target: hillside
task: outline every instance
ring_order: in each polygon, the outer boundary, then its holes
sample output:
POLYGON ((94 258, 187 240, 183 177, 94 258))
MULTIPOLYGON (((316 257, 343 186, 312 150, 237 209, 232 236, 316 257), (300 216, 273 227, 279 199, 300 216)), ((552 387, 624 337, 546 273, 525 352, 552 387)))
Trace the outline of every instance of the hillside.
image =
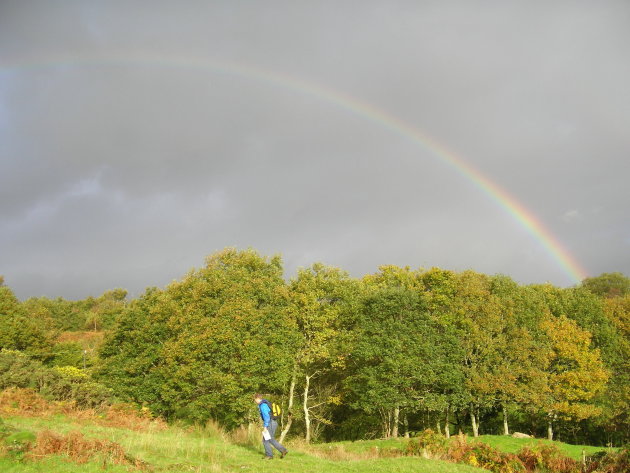
POLYGON ((448 473, 482 472, 487 470, 442 461, 411 457, 378 458, 370 448, 360 449, 361 442, 356 443, 355 448, 346 448, 340 444, 326 445, 335 451, 327 454, 320 448, 306 448, 295 443, 287 442, 290 452, 284 460, 262 461, 262 449, 252 445, 246 440, 240 442, 211 425, 205 428, 167 427, 159 423, 155 423, 140 431, 119 427, 105 426, 92 419, 72 419, 59 414, 50 418, 32 417, 9 417, 4 419, 5 423, 21 430, 27 430, 35 433, 50 430, 61 436, 77 431, 82 433, 85 439, 97 439, 115 442, 120 445, 131 461, 140 460, 138 469, 129 464, 117 465, 113 463, 117 456, 110 454, 98 455, 83 464, 77 463, 81 456, 80 446, 76 442, 68 448, 75 461, 69 461, 68 455, 53 455, 32 459, 0 458, 0 470, 4 473, 30 473, 35 472, 58 473, 79 473, 102 472, 105 464, 107 471, 114 472, 140 471, 213 473, 250 471, 254 472, 347 473, 353 472, 448 473))
MULTIPOLYGON (((243 428, 229 435, 211 423, 204 427, 168 426, 162 422, 139 418, 121 412, 107 415, 73 411, 67 415, 56 413, 34 416, 13 416, 4 418, 5 430, 30 433, 31 440, 37 436, 37 446, 26 449, 26 454, 20 452, 20 443, 5 442, 4 451, 0 458, 0 470, 4 473, 85 473, 106 471, 117 472, 135 471, 208 473, 253 471, 257 472, 344 473, 378 472, 451 473, 478 472, 489 471, 471 466, 418 457, 402 456, 410 440, 377 440, 306 445, 300 440, 285 442, 291 453, 285 458, 266 462, 262 460, 262 449, 256 437, 258 432, 255 428, 249 433, 243 428)), ((483 436, 476 440, 466 439, 471 444, 481 441, 502 451, 513 453, 526 446, 554 445, 564 455, 579 461, 584 450, 588 457, 598 451, 598 447, 576 446, 555 442, 497 436, 483 436)), ((23 441, 29 441, 29 434, 20 433, 23 441)))

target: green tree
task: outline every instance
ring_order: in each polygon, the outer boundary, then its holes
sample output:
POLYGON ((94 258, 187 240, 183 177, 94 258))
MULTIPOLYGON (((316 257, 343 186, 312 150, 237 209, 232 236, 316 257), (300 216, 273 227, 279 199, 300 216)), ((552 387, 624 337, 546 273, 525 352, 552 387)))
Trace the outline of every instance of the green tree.
MULTIPOLYGON (((312 423, 329 424, 326 409, 341 402, 337 394, 339 387, 335 376, 327 376, 331 370, 342 368, 345 364, 349 341, 349 328, 356 315, 359 287, 357 281, 351 279, 346 271, 316 263, 309 268, 299 270, 296 278, 290 282, 290 312, 297 325, 300 338, 294 366, 289 395, 289 411, 292 407, 294 390, 298 375, 303 381, 302 408, 306 442, 310 442, 312 437, 312 423)), ((291 418, 282 433, 281 440, 285 436, 291 425, 291 418)))
POLYGON ((163 362, 163 345, 174 336, 169 326, 170 317, 179 309, 165 291, 149 287, 141 297, 135 300, 121 313, 115 328, 107 334, 99 354, 100 358, 95 377, 112 389, 122 399, 149 406, 155 413, 167 416, 172 413, 172 406, 162 398, 162 388, 167 382, 160 367, 163 362))
MULTIPOLYGON (((432 267, 430 270, 424 271, 418 276, 420 289, 423 293, 431 319, 435 321, 442 335, 436 345, 446 347, 449 354, 448 361, 442 369, 442 382, 437 396, 438 400, 435 404, 443 412, 446 437, 450 436, 451 414, 457 413, 468 406, 470 398, 465 383, 464 363, 465 355, 459 318, 455 306, 457 300, 458 276, 455 272, 432 267)), ((438 416, 438 431, 440 424, 438 416)))
POLYGON ((24 351, 42 360, 48 359, 51 355, 50 350, 52 343, 51 334, 46 331, 45 326, 39 324, 25 313, 24 308, 9 287, 3 286, 0 289, 0 349, 8 349, 24 351))
POLYGON ((603 410, 601 418, 601 425, 608 434, 608 444, 616 440, 617 444, 627 443, 630 439, 630 294, 622 297, 609 298, 604 301, 604 315, 614 326, 618 334, 614 348, 614 356, 610 356, 608 366, 611 372, 610 379, 605 392, 600 396, 600 404, 603 410))
POLYGON ((446 409, 453 394, 463 382, 457 359, 458 348, 457 337, 453 330, 432 314, 418 272, 393 266, 385 266, 379 273, 365 277, 366 293, 355 333, 356 342, 352 357, 355 370, 346 382, 353 394, 353 406, 368 413, 380 415, 383 435, 397 437, 402 412, 403 425, 408 414, 425 409, 436 411, 446 409))
POLYGON ((3 349, 0 352, 0 391, 11 387, 24 388, 30 388, 42 393, 46 394, 50 386, 56 382, 56 374, 47 368, 39 361, 33 359, 23 352, 15 350, 3 349))
POLYGON ((289 382, 296 342, 295 324, 287 314, 288 294, 282 275, 280 257, 264 258, 252 250, 239 251, 229 248, 208 257, 205 268, 191 271, 183 280, 172 283, 163 291, 155 291, 147 295, 140 304, 133 304, 128 312, 123 313, 115 329, 106 342, 101 354, 104 368, 101 374, 116 391, 146 403, 155 410, 172 418, 181 418, 201 422, 214 418, 230 428, 245 421, 252 405, 251 395, 255 392, 281 393, 289 382))
POLYGON ((599 296, 608 298, 625 296, 630 294, 630 278, 619 272, 615 272, 611 273, 604 273, 597 277, 587 278, 582 281, 582 287, 599 296))
POLYGON ((457 275, 456 282, 456 292, 452 307, 454 322, 460 333, 464 357, 462 361, 466 380, 466 388, 469 400, 469 413, 474 437, 479 436, 480 410, 490 408, 494 405, 497 394, 497 379, 503 374, 501 368, 507 364, 503 357, 507 352, 504 348, 508 345, 506 313, 498 296, 492 292, 492 280, 487 276, 469 270, 457 275))
POLYGON ((79 407, 88 408, 97 407, 101 405, 111 403, 112 399, 111 392, 101 384, 94 382, 86 371, 70 366, 50 368, 22 352, 13 350, 0 350, 0 390, 12 387, 33 389, 46 398, 64 401, 74 401, 79 407))
POLYGON ((80 368, 84 366, 87 362, 84 351, 80 344, 73 342, 62 342, 60 343, 55 343, 52 348, 53 357, 50 364, 54 366, 70 366, 80 368))
POLYGON ((126 303, 127 291, 119 288, 113 290, 107 291, 95 300, 92 307, 86 312, 85 328, 91 330, 110 329, 115 325, 116 321, 126 307, 126 303))
POLYGON ((416 330, 409 332, 409 327, 418 312, 420 301, 417 293, 403 288, 377 288, 365 299, 357 333, 357 342, 351 357, 357 365, 355 373, 347 379, 354 396, 354 406, 370 414, 380 414, 382 431, 384 437, 397 436, 400 408, 413 404, 412 388, 416 379, 415 373, 422 373, 417 365, 418 357, 424 355, 417 343, 416 330))
POLYGON ((43 296, 38 298, 30 298, 23 302, 23 307, 25 312, 51 330, 60 333, 66 331, 77 331, 82 329, 85 323, 85 315, 82 301, 69 301, 62 298, 49 299, 43 296))
POLYGON ((533 309, 527 288, 522 288, 506 276, 495 276, 489 279, 489 290, 498 305, 495 319, 481 320, 482 325, 490 324, 492 340, 491 358, 480 366, 480 371, 471 378, 472 386, 490 405, 500 409, 503 419, 503 431, 505 435, 509 434, 508 412, 525 408, 532 404, 540 389, 541 367, 545 359, 542 352, 538 349, 541 337, 533 328, 539 323, 536 309, 533 309))
POLYGON ((0 286, 0 316, 18 315, 22 315, 23 313, 21 306, 19 301, 10 288, 5 286, 0 286))
POLYGON ((230 427, 242 422, 250 409, 252 392, 281 393, 288 384, 293 364, 297 338, 296 327, 287 310, 288 292, 282 276, 282 265, 279 256, 268 259, 251 250, 240 251, 227 249, 208 258, 205 268, 192 272, 182 281, 171 285, 167 290, 180 309, 171 317, 170 324, 176 336, 165 343, 163 372, 168 379, 162 396, 187 417, 202 421, 214 417, 230 427))

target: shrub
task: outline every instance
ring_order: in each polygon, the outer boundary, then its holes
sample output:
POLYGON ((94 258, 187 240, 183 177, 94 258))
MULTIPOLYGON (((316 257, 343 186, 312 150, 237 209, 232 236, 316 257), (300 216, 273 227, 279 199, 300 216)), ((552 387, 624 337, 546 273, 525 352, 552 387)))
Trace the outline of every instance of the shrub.
POLYGON ((525 472, 525 467, 518 457, 512 454, 504 453, 482 442, 468 443, 465 436, 459 435, 451 444, 448 453, 448 459, 458 463, 465 463, 469 465, 486 469, 496 473, 510 473, 525 472))
POLYGON ((84 357, 84 350, 77 342, 58 342, 52 347, 53 357, 51 364, 55 366, 70 366, 79 368, 83 365, 84 357))
POLYGON ((33 390, 28 388, 10 388, 0 392, 0 412, 5 414, 14 415, 40 415, 46 412, 50 409, 50 404, 33 390))
POLYGON ((99 383, 90 380, 76 384, 71 394, 71 399, 75 401, 77 406, 83 408, 97 408, 111 403, 113 399, 112 390, 99 383))
POLYGON ((422 456, 426 458, 442 458, 448 453, 448 439, 430 429, 428 429, 419 433, 407 443, 406 452, 407 455, 418 456, 422 456))
POLYGON ((0 390, 8 388, 29 388, 47 398, 62 401, 75 401, 76 405, 83 408, 95 408, 111 403, 113 399, 112 391, 103 385, 92 380, 88 372, 73 366, 58 366, 50 368, 37 361, 30 358, 22 352, 11 350, 1 350, 0 355, 0 390))
POLYGON ((406 449, 408 455, 422 456, 426 458, 443 459, 458 463, 464 463, 489 470, 498 473, 510 473, 525 472, 525 467, 516 455, 501 452, 484 443, 478 442, 469 444, 464 435, 460 435, 449 444, 448 440, 440 434, 429 429, 422 432, 414 439, 409 442, 406 449))
POLYGON ((72 366, 54 367, 53 369, 59 378, 51 390, 53 397, 58 400, 71 400, 75 401, 76 405, 81 408, 95 408, 110 404, 112 400, 112 394, 110 389, 101 384, 91 380, 86 371, 72 366))
POLYGON ((46 367, 40 362, 32 359, 28 356, 20 351, 4 349, 0 351, 0 390, 11 387, 24 388, 31 388, 38 391, 55 382, 56 374, 46 367))
POLYGON ((106 425, 116 427, 120 427, 132 430, 143 430, 151 428, 158 430, 162 430, 166 428, 166 423, 160 418, 154 418, 149 409, 144 407, 139 409, 131 404, 119 403, 111 405, 107 408, 101 421, 106 425))
POLYGON ((539 443, 536 447, 524 447, 518 452, 517 456, 525 466, 528 472, 570 473, 581 473, 581 465, 576 461, 563 455, 557 446, 539 443))
POLYGON ((630 471, 630 446, 626 445, 617 451, 605 451, 597 452, 592 458, 586 469, 586 473, 625 473, 630 471))
POLYGON ((145 462, 135 458, 126 453, 120 444, 111 441, 99 439, 88 439, 81 433, 76 431, 63 435, 47 430, 38 433, 35 444, 28 453, 28 458, 37 459, 49 455, 64 455, 71 461, 82 464, 96 458, 102 459, 104 466, 109 463, 132 466, 138 469, 148 469, 149 465, 145 462))
POLYGON ((501 452, 484 443, 478 442, 473 444, 468 459, 467 463, 474 466, 478 466, 496 473, 507 473, 524 472, 525 468, 523 464, 516 455, 501 452))
MULTIPOLYGON (((0 413, 8 415, 33 416, 44 416, 54 414, 63 414, 73 419, 94 421, 102 425, 126 428, 132 430, 142 430, 146 429, 161 430, 166 428, 166 423, 161 419, 153 417, 147 408, 138 408, 132 405, 126 404, 101 405, 98 410, 84 408, 75 401, 62 401, 50 402, 46 400, 31 389, 11 388, 0 392, 0 413)), ((0 424, 0 438, 2 433, 2 428, 0 424)))

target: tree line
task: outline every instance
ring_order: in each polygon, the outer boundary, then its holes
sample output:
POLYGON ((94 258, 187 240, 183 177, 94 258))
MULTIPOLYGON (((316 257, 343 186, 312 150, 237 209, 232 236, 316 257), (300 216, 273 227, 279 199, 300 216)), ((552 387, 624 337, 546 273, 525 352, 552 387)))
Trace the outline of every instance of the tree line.
POLYGON ((308 441, 402 436, 430 427, 448 436, 454 432, 509 434, 514 430, 576 442, 612 444, 627 443, 630 430, 630 279, 620 273, 604 274, 567 289, 547 284, 521 285, 506 276, 382 265, 376 273, 355 279, 341 269, 316 263, 286 282, 280 256, 265 257, 252 250, 225 249, 208 257, 204 266, 163 288, 150 288, 130 302, 121 288, 83 301, 37 298, 19 302, 7 286, 0 285, 0 388, 16 385, 34 387, 50 395, 82 396, 87 405, 93 392, 100 403, 108 397, 134 403, 168 419, 201 423, 214 418, 229 429, 256 420, 250 395, 261 391, 283 405, 282 435, 301 435, 308 441), (56 368, 56 376, 74 376, 65 390, 38 385, 27 374, 37 362, 39 370, 56 368), (101 335, 93 351, 85 347, 90 332, 101 335), (72 340, 72 333, 83 333, 78 342, 72 340), (23 377, 14 371, 23 365, 23 377))

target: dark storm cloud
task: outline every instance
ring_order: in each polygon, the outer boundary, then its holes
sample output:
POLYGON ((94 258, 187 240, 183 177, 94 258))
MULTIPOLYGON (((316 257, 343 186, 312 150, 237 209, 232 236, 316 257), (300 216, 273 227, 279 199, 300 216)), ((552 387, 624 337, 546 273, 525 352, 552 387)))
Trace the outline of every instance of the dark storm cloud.
POLYGON ((194 64, 241 64, 318 84, 365 101, 427 133, 459 155, 529 208, 592 275, 607 271, 630 272, 630 228, 626 210, 630 115, 630 62, 626 51, 630 6, 625 2, 345 2, 306 4, 295 2, 1 2, 0 15, 0 273, 21 298, 41 294, 81 297, 120 285, 137 294, 148 285, 161 285, 203 263, 204 256, 227 245, 252 246, 265 254, 282 252, 290 275, 296 267, 322 261, 344 267, 356 275, 375 270, 380 263, 508 273, 520 281, 571 284, 569 277, 543 247, 489 197, 428 150, 378 124, 314 95, 262 79, 194 64))

